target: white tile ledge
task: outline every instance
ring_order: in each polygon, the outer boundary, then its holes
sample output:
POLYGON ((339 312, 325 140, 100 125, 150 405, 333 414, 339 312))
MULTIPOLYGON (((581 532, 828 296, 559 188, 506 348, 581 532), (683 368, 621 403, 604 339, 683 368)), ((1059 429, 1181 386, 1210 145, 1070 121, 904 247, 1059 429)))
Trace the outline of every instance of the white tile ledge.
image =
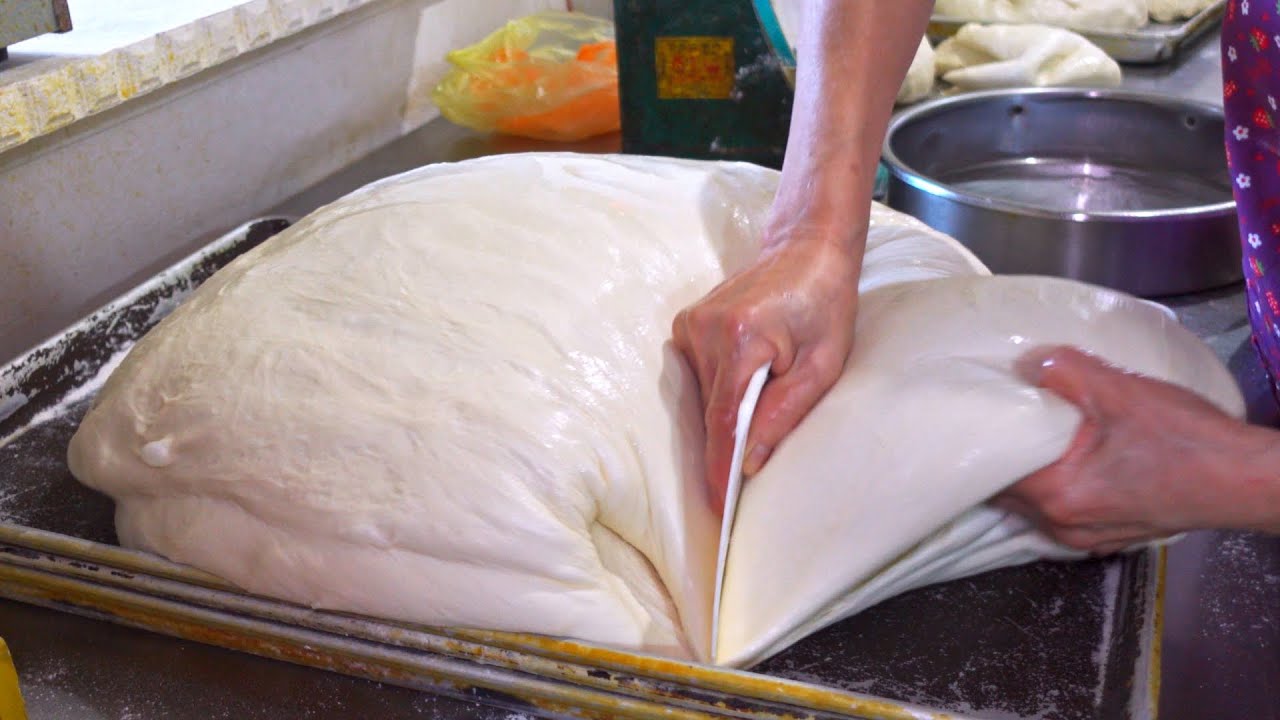
MULTIPOLYGON (((383 0, 248 0, 224 3, 221 10, 138 39, 133 37, 120 47, 76 54, 59 52, 16 67, 0 66, 0 153, 64 127, 76 121, 104 111, 335 17, 383 0)), ((45 36, 50 44, 67 45, 74 31, 63 36, 45 36)), ((11 47, 20 52, 36 40, 11 47)), ((72 4, 72 20, 76 23, 76 5, 72 4)))

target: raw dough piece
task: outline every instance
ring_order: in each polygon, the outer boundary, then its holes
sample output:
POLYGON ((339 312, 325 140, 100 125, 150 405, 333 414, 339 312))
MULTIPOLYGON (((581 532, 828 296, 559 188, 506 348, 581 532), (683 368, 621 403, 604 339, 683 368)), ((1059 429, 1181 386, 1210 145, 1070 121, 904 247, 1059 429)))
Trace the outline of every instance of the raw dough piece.
POLYGON ((1181 21, 1192 17, 1213 4, 1217 0, 1150 0, 1149 11, 1151 19, 1160 23, 1172 23, 1181 21))
POLYGON ((744 490, 731 547, 718 652, 708 645, 718 521, 708 507, 702 476, 702 418, 692 374, 667 342, 674 313, 753 260, 778 173, 752 165, 649 158, 529 154, 426 167, 367 187, 321 209, 221 270, 139 343, 109 380, 70 444, 69 461, 76 478, 114 497, 121 542, 214 572, 252 591, 312 605, 415 622, 537 632, 731 664, 749 664, 828 622, 913 586, 1064 552, 1003 514, 975 505, 1061 452, 1077 423, 1074 409, 1014 378, 1009 364, 1020 351, 1038 342, 1073 342, 1137 370, 1189 384, 1233 413, 1242 407, 1230 377, 1203 344, 1151 306, 1107 291, 1059 280, 993 277, 959 244, 904 216, 875 205, 862 278, 858 342, 843 379, 744 490))
POLYGON ((934 9, 935 15, 958 19, 990 23, 1034 23, 1080 30, 1122 31, 1140 28, 1148 23, 1148 0, 937 0, 934 9))
POLYGON ((922 38, 897 96, 896 103, 900 105, 914 103, 926 98, 931 92, 934 86, 935 68, 935 53, 927 38, 922 38))
POLYGON ((1034 25, 980 25, 975 23, 963 26, 956 34, 939 45, 936 54, 936 70, 944 81, 960 91, 1031 86, 1081 86, 1114 87, 1121 83, 1121 72, 1118 64, 1103 51, 1084 38, 1068 30, 1034 25))

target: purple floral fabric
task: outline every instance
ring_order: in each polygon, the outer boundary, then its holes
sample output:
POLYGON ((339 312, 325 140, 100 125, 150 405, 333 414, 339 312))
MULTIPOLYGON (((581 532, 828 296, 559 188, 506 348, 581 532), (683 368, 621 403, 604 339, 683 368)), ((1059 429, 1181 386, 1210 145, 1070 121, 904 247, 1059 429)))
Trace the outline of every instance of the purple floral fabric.
POLYGON ((1277 390, 1276 378, 1280 376, 1280 134, 1277 129, 1280 82, 1280 0, 1230 0, 1224 16, 1222 38, 1222 68, 1227 157, 1239 219, 1248 302, 1254 343, 1272 382, 1273 393, 1277 390))

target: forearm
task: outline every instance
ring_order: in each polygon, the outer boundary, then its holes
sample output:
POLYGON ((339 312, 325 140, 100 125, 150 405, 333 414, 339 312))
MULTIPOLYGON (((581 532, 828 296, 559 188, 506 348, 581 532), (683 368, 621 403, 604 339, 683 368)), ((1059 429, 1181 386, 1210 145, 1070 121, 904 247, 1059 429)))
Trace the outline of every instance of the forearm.
POLYGON ((782 179, 774 208, 775 236, 788 237, 799 223, 848 230, 832 238, 830 233, 796 233, 807 237, 826 236, 860 258, 864 248, 869 206, 883 139, 897 95, 925 29, 933 0, 901 0, 893 3, 876 0, 812 0, 806 6, 803 30, 798 46, 796 90, 782 179))
POLYGON ((1256 530, 1280 534, 1280 432, 1268 428, 1250 426, 1240 434, 1234 462, 1225 464, 1214 484, 1221 495, 1227 515, 1220 524, 1225 527, 1256 530))

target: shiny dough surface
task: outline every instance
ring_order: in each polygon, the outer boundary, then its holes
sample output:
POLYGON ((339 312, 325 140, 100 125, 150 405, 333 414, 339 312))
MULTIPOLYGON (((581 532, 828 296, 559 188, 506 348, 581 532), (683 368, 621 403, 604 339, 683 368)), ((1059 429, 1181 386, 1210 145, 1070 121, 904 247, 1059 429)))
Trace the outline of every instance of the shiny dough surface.
POLYGON ((1067 552, 981 502, 1063 451, 1079 420, 1074 409, 1015 378, 1012 359, 1035 343, 1073 343, 1131 369, 1188 385, 1232 413, 1243 409, 1232 379, 1208 348, 1159 309, 1117 293, 1055 278, 994 277, 960 244, 903 215, 874 205, 862 282, 856 346, 841 380, 743 491, 730 548, 718 648, 708 646, 719 520, 709 508, 702 478, 703 429, 695 379, 668 341, 673 315, 753 260, 779 174, 753 165, 636 157, 524 154, 429 166, 372 184, 312 214, 222 269, 136 345, 99 394, 68 449, 75 477, 115 498, 120 542, 213 572, 250 591, 315 606, 433 625, 469 626, 567 636, 638 650, 733 665, 756 662, 820 627, 912 587, 1067 552))

